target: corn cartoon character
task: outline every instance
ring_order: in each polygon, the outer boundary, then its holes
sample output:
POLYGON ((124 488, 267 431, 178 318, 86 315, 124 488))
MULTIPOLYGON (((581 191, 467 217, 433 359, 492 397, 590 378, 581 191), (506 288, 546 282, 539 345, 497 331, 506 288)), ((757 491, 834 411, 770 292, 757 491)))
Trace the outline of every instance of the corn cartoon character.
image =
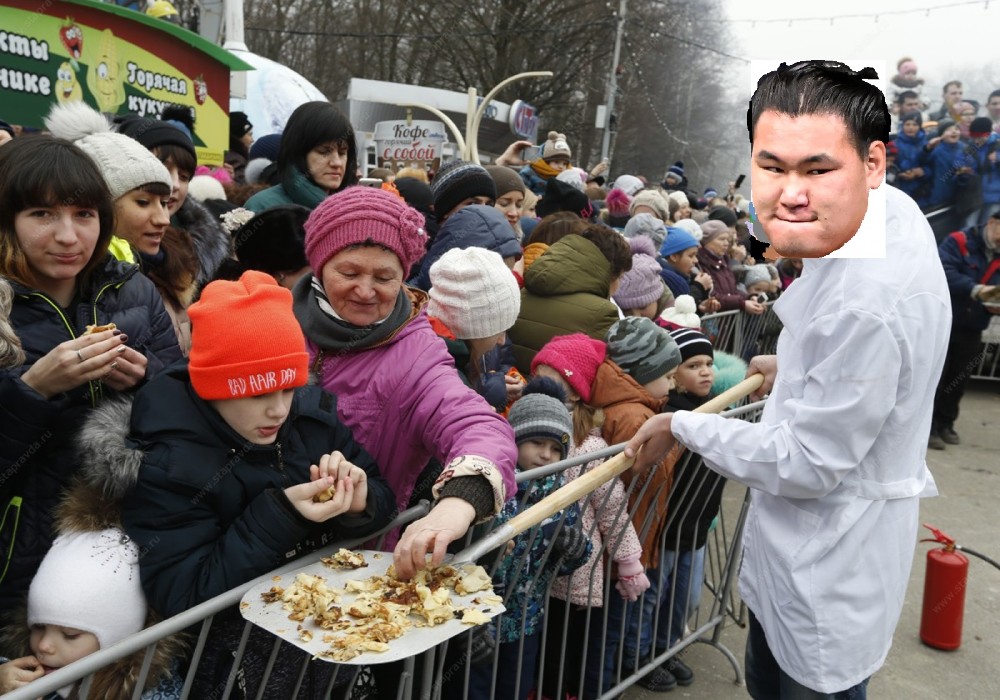
POLYGON ((118 56, 116 40, 111 30, 105 29, 101 34, 96 51, 89 62, 87 78, 87 84, 90 91, 94 96, 99 110, 104 113, 116 113, 118 109, 125 101, 125 95, 123 83, 122 69, 118 56))
POLYGON ((57 72, 57 78, 55 82, 55 89, 57 100, 61 103, 73 102, 82 100, 82 88, 69 61, 62 63, 57 72))

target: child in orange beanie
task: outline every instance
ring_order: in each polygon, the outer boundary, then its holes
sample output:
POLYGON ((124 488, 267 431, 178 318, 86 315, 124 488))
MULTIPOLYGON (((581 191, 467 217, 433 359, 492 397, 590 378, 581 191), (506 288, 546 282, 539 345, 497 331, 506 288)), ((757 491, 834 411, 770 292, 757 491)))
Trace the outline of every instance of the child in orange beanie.
MULTIPOLYGON (((199 301, 191 305, 192 347, 187 363, 177 364, 152 380, 137 394, 132 409, 129 442, 142 452, 137 482, 121 508, 125 530, 144 553, 140 561, 141 580, 149 605, 163 615, 175 615, 328 543, 367 536, 388 523, 395 499, 371 457, 356 442, 337 416, 336 399, 317 386, 307 386, 308 362, 305 339, 292 311, 292 294, 264 272, 248 271, 237 281, 215 281, 206 286, 199 301), (331 499, 316 498, 331 489, 331 499)), ((199 668, 192 696, 207 696, 229 673, 243 627, 242 621, 217 616, 199 668)), ((258 685, 274 640, 259 628, 252 633, 240 668, 245 683, 258 685)), ((304 659, 302 653, 288 646, 271 672, 267 687, 278 696, 290 697, 304 659)), ((304 683, 319 690, 330 682, 331 666, 314 664, 304 683)))

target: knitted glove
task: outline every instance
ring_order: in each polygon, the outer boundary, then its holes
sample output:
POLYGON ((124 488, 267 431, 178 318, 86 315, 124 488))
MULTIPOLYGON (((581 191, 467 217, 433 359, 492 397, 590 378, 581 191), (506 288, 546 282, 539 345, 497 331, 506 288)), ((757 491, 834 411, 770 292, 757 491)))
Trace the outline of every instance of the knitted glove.
POLYGON ((556 561, 566 559, 571 561, 582 559, 586 554, 586 550, 589 540, 579 526, 568 526, 564 523, 551 546, 551 558, 556 561))
POLYGON ((616 562, 618 571, 618 580, 615 587, 624 600, 634 602, 650 587, 650 583, 639 560, 639 555, 635 557, 616 562))

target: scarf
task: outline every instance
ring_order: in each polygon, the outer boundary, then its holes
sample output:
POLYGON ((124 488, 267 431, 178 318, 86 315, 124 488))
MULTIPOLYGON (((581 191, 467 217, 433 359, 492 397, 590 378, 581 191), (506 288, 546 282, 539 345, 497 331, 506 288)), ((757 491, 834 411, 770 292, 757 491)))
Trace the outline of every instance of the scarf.
POLYGON ((327 191, 317 185, 309 176, 293 166, 291 176, 282 181, 282 186, 289 198, 294 202, 313 210, 329 195, 327 191))
POLYGON ((319 279, 311 275, 305 275, 295 286, 293 291, 294 301, 294 312, 306 336, 324 351, 349 352, 371 348, 388 339, 412 317, 413 305, 405 287, 401 288, 393 309, 385 319, 367 326, 356 326, 338 317, 334 311, 319 279))
POLYGON ((531 163, 532 170, 540 177, 545 180, 556 177, 562 172, 556 170, 547 162, 544 159, 540 158, 531 163))

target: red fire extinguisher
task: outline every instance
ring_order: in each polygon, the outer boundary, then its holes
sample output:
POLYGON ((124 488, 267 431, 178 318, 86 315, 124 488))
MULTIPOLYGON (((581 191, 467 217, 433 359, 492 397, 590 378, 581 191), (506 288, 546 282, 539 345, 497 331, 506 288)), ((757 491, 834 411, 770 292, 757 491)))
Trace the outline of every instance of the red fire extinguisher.
POLYGON ((956 543, 954 539, 933 527, 923 525, 932 532, 935 538, 919 540, 923 542, 935 542, 945 545, 943 549, 936 549, 928 551, 923 606, 920 633, 921 640, 927 645, 944 650, 953 650, 960 647, 966 585, 969 561, 961 552, 977 557, 1000 570, 1000 563, 987 556, 956 543))
POLYGON ((945 650, 953 650, 960 647, 964 609, 965 593, 969 563, 969 559, 957 550, 955 540, 937 529, 925 524, 935 537, 920 541, 942 543, 944 548, 928 550, 920 633, 921 640, 929 646, 945 650))

